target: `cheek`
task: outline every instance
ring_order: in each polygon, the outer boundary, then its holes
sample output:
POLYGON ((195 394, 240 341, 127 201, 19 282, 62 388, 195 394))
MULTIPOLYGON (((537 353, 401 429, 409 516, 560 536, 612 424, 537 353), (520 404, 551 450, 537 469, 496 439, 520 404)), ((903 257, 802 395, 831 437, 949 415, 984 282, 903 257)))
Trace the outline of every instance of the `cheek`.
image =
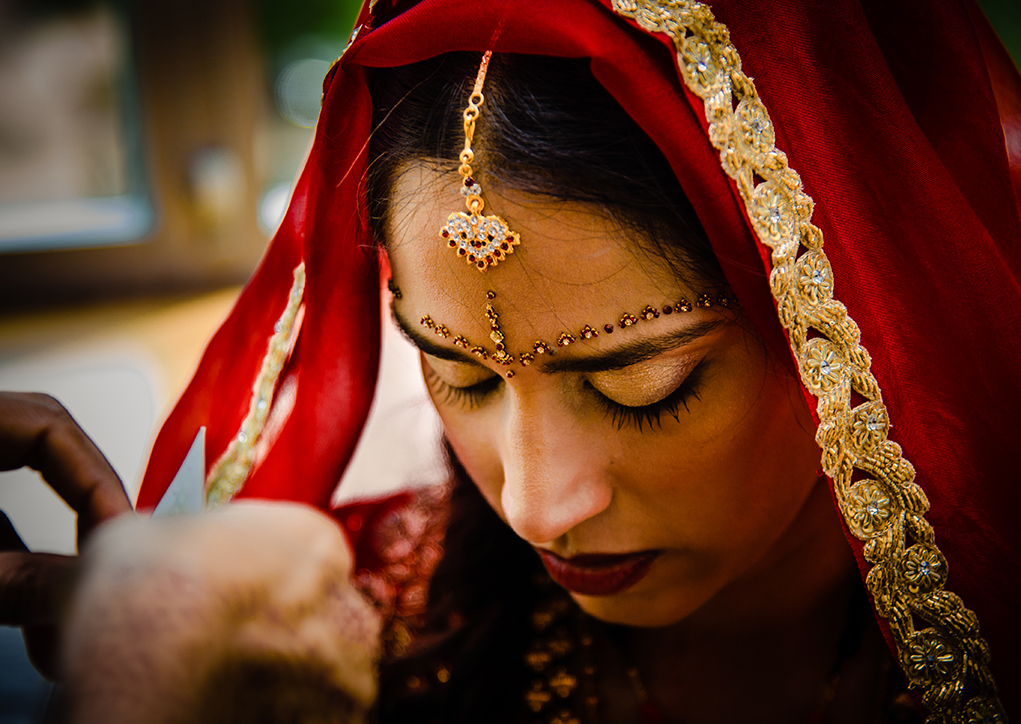
POLYGON ((751 557, 781 535, 800 510, 815 483, 820 454, 811 432, 810 418, 799 393, 780 378, 761 374, 742 377, 735 375, 727 393, 721 396, 699 425, 693 424, 671 440, 671 445, 648 449, 633 465, 636 474, 629 476, 649 515, 655 515, 685 545, 724 556, 751 557))

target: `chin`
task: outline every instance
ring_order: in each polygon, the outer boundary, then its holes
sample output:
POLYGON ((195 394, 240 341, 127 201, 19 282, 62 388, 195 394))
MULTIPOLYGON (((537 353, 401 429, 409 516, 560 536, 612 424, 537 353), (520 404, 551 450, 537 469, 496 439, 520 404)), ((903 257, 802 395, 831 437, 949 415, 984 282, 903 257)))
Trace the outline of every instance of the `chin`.
POLYGON ((658 594, 631 592, 626 592, 608 596, 590 596, 574 593, 570 594, 572 598, 584 612, 606 623, 646 628, 658 628, 672 625, 680 622, 699 609, 710 596, 703 596, 678 597, 675 592, 668 596, 665 591, 658 594))

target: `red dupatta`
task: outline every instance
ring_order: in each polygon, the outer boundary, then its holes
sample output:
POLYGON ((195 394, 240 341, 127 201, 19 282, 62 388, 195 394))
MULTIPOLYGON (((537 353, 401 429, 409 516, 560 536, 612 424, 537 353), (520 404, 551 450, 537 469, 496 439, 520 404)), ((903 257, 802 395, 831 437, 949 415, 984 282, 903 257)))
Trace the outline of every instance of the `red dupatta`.
POLYGON ((157 439, 139 498, 140 508, 158 502, 200 425, 207 426, 207 468, 223 457, 233 466, 231 495, 299 500, 325 508, 357 441, 372 398, 378 359, 378 274, 363 198, 372 107, 364 79, 372 68, 406 64, 458 49, 591 58, 591 71, 662 149, 696 210, 738 298, 767 343, 801 375, 810 407, 816 410, 823 464, 886 636, 911 681, 920 686, 936 721, 976 720, 997 710, 991 676, 998 681, 1004 706, 1018 708, 1021 590, 1017 456, 1021 388, 1012 375, 1021 357, 1021 79, 980 12, 970 2, 741 0, 710 3, 612 0, 430 0, 388 3, 381 0, 362 10, 357 37, 326 78, 324 103, 315 142, 281 228, 230 316, 210 343, 193 380, 157 439), (278 337, 275 366, 263 364, 275 324, 288 306, 289 289, 295 296, 278 337), (293 271, 303 261, 307 281, 295 285, 293 271))

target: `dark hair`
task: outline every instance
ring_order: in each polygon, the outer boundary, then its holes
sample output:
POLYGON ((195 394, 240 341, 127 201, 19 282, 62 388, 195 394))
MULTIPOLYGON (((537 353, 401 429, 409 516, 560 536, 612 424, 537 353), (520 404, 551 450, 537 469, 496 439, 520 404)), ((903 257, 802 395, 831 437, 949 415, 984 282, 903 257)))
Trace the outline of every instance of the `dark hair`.
MULTIPOLYGON (((668 260, 681 280, 695 279, 716 289, 727 286, 720 267, 698 218, 662 152, 590 73, 587 60, 504 54, 492 57, 484 89, 486 101, 475 133, 476 166, 489 183, 495 180, 502 187, 588 204, 634 235, 639 247, 668 260)), ((376 240, 385 241, 385 226, 397 177, 406 163, 421 160, 453 173, 464 141, 462 114, 480 62, 479 53, 452 53, 408 66, 374 70, 369 83, 373 99, 374 127, 369 149, 368 210, 376 240)))
MULTIPOLYGON (((633 234, 640 248, 670 262, 680 280, 720 289, 727 285, 707 237, 677 178, 656 145, 592 76, 587 60, 515 55, 493 55, 484 91, 486 99, 475 137, 476 167, 483 169, 484 183, 586 204, 633 234)), ((431 583, 424 644, 397 661, 385 662, 381 672, 381 694, 376 716, 383 722, 513 722, 524 716, 522 695, 527 682, 523 655, 531 637, 530 612, 541 595, 536 578, 544 573, 534 552, 499 520, 448 449, 455 483, 444 556, 431 583), (441 666, 451 672, 448 684, 436 685, 435 672, 441 666), (410 690, 407 682, 433 681, 432 688, 410 690)), ((384 243, 394 184, 407 163, 420 160, 453 173, 463 144, 462 113, 480 62, 479 53, 454 53, 407 66, 373 70, 369 80, 374 110, 367 195, 368 210, 376 239, 384 243)))

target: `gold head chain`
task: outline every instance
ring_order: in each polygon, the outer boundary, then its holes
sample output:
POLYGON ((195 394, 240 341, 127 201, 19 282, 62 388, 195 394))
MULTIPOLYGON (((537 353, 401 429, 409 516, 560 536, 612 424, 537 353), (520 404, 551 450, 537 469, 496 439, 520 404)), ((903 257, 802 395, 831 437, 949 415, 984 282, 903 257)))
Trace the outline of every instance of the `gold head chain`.
POLYGON ((465 144, 459 157, 460 163, 458 171, 462 179, 460 193, 465 196, 468 213, 462 211, 451 213, 439 233, 440 237, 468 263, 482 272, 504 260, 520 242, 520 235, 510 230, 505 219, 495 215, 482 215, 485 203, 482 197, 482 188, 474 178, 471 164, 475 157, 472 147, 476 121, 480 114, 480 108, 484 102, 482 91, 492 51, 485 51, 467 107, 463 113, 465 144))

